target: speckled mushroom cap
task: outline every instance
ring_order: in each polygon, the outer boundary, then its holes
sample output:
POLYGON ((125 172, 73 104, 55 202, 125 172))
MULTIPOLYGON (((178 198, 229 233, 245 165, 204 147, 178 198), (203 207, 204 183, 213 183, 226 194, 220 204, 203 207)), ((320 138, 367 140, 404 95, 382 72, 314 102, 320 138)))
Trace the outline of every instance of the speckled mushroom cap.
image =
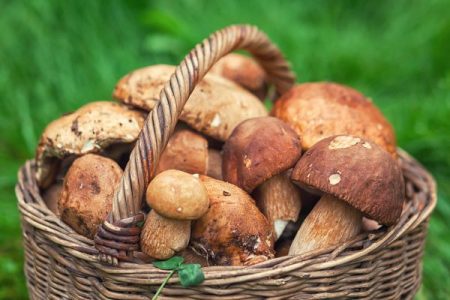
MULTIPOLYGON (((259 99, 243 88, 235 83, 220 76, 208 74, 198 84, 186 103, 180 116, 180 119, 196 130, 202 133, 221 141, 225 141, 229 136, 234 128, 241 122, 250 118, 262 116, 267 116, 268 113, 264 106, 259 99)), ((169 80, 171 74, 175 71, 175 67, 166 65, 158 65, 137 70, 131 73, 120 80, 115 89, 113 96, 120 101, 148 111, 152 109, 159 99, 159 93, 163 87, 165 82, 169 80)))
POLYGON ((287 122, 302 138, 302 149, 308 149, 323 138, 340 134, 345 134, 359 136, 373 141, 396 157, 396 144, 395 135, 392 126, 370 100, 356 90, 340 84, 324 82, 298 84, 277 100, 271 114, 287 122))
POLYGON ((293 169, 291 179, 306 189, 328 194, 345 201, 370 218, 374 219, 383 224, 388 225, 394 224, 401 214, 404 197, 404 181, 400 167, 388 153, 374 143, 355 136, 334 136, 322 140, 316 144, 305 153, 293 169))
POLYGON ((268 88, 267 77, 264 70, 253 58, 235 53, 231 53, 222 58, 211 68, 210 72, 224 77, 233 81, 246 89, 261 99, 264 99, 267 93, 268 88))
POLYGON ((247 120, 243 122, 235 129, 230 137, 226 142, 223 149, 223 157, 222 170, 224 180, 240 187, 250 193, 255 188, 266 180, 292 167, 300 157, 301 153, 300 139, 296 133, 284 122, 274 117, 262 117, 247 120))
POLYGON ((37 165, 36 176, 38 183, 41 187, 47 187, 52 183, 55 171, 60 160, 71 155, 80 155, 90 153, 98 153, 110 145, 118 143, 129 143, 134 142, 137 138, 143 125, 144 119, 144 115, 121 104, 106 101, 104 102, 93 102, 82 107, 73 113, 64 116, 52 122, 47 126, 42 135, 39 142, 36 153, 36 161, 37 165))

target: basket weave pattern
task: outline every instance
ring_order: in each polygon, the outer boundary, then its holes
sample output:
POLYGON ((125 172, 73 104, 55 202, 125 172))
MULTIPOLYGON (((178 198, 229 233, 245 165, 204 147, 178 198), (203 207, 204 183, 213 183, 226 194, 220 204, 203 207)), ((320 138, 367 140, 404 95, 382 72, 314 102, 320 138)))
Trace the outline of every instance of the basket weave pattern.
MULTIPOLYGON (((399 223, 389 228, 383 228, 375 232, 362 234, 338 247, 317 251, 300 256, 281 257, 248 267, 208 267, 204 269, 206 279, 202 285, 189 288, 181 288, 177 277, 172 278, 162 292, 161 299, 231 299, 318 299, 341 298, 374 299, 411 299, 421 283, 421 263, 429 216, 436 203, 435 183, 432 177, 413 159, 400 149, 399 155, 406 182, 407 200, 399 223)), ((168 272, 154 268, 151 264, 136 263, 134 251, 116 249, 101 246, 120 243, 104 243, 99 246, 100 237, 95 242, 76 233, 48 210, 40 194, 34 174, 34 161, 28 161, 20 171, 16 191, 21 214, 25 252, 25 271, 31 299, 150 299, 166 276, 168 272)), ((150 114, 133 151, 113 203, 113 211, 106 223, 121 224, 125 227, 132 227, 139 220, 142 195, 154 172, 154 168, 172 132, 184 104, 197 83, 220 57, 236 49, 247 49, 254 55, 265 69, 279 94, 285 91, 294 83, 294 77, 277 48, 271 44, 265 35, 252 26, 232 26, 216 33, 195 48, 180 65, 161 93, 160 102, 150 114)), ((135 245, 129 245, 129 249, 134 249, 135 245)))

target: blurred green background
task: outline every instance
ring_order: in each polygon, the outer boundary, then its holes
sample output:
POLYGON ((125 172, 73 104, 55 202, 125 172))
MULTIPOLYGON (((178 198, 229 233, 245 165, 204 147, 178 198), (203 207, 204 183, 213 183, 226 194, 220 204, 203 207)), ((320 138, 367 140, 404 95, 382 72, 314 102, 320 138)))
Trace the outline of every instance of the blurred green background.
POLYGON ((23 268, 19 216, 13 191, 19 166, 27 159, 32 157, 40 134, 47 123, 61 115, 95 99, 110 99, 114 85, 119 78, 133 69, 155 63, 177 63, 198 42, 215 30, 233 23, 250 23, 258 25, 277 43, 293 65, 300 82, 324 80, 340 82, 355 87, 373 99, 396 128, 399 145, 416 157, 436 176, 439 189, 439 201, 431 222, 424 261, 423 285, 416 299, 450 299, 450 236, 447 230, 450 217, 450 71, 450 2, 443 0, 417 1, 154 1, 58 1, 40 0, 23 2, 2 0, 0 6, 0 188, 2 198, 0 205, 0 299, 27 299, 23 268))

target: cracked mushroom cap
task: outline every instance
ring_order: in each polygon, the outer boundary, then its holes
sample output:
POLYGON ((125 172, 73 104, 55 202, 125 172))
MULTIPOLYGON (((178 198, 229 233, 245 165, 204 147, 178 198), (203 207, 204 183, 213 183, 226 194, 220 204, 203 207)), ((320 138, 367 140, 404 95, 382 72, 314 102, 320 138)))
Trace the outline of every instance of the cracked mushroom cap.
POLYGON ((205 186, 210 200, 210 206, 208 212, 194 223, 192 230, 192 236, 191 245, 199 252, 203 254, 212 262, 219 265, 251 265, 274 257, 274 243, 272 227, 263 214, 259 211, 251 197, 241 189, 231 184, 205 176, 199 176, 205 186))
POLYGON ((115 190, 119 183, 122 174, 122 170, 117 163, 110 159, 97 155, 91 154, 87 154, 75 160, 69 169, 64 180, 63 187, 58 203, 58 209, 62 220, 74 229, 77 233, 90 238, 94 237, 98 227, 106 218, 112 207, 112 201, 115 190))
MULTIPOLYGON (((225 141, 229 136, 234 128, 241 122, 247 119, 255 117, 264 116, 268 114, 264 106, 259 99, 235 83, 220 76, 208 74, 196 87, 185 105, 181 114, 180 119, 196 130, 202 133, 221 141, 225 141)), ((114 98, 120 101, 148 111, 152 110, 159 98, 159 93, 163 87, 165 82, 169 80, 171 75, 175 70, 175 66, 161 65, 157 65, 136 70, 122 78, 117 85, 113 95, 114 98)))
POLYGON ((177 170, 166 170, 155 177, 148 186, 146 194, 146 198, 148 205, 152 208, 159 214, 167 218, 182 220, 194 220, 199 218, 207 212, 209 205, 209 201, 206 189, 198 177, 198 175, 193 175, 177 170))
POLYGON ((305 153, 296 165, 292 173, 291 178, 302 187, 308 190, 312 190, 331 195, 346 202, 370 218, 386 225, 391 225, 395 223, 401 214, 404 197, 404 181, 400 167, 388 153, 374 143, 358 137, 342 135, 326 138, 316 144, 305 153))
POLYGON ((240 187, 246 191, 251 192, 258 186, 268 179, 283 172, 294 166, 300 157, 301 153, 301 146, 299 136, 285 122, 273 117, 261 117, 247 120, 243 122, 235 129, 230 137, 225 143, 223 150, 223 159, 222 170, 224 180, 240 187))
POLYGON ((210 72, 224 77, 238 84, 256 96, 260 99, 264 99, 267 95, 268 87, 267 77, 264 70, 253 58, 243 55, 235 53, 231 53, 222 58, 211 68, 210 72))
POLYGON ((73 113, 64 116, 52 122, 47 126, 42 135, 39 142, 36 153, 36 162, 37 166, 36 175, 37 180, 40 187, 47 187, 52 183, 59 164, 63 158, 73 155, 81 155, 89 153, 97 153, 111 145, 119 143, 130 143, 136 140, 143 125, 144 121, 144 117, 142 113, 132 110, 121 104, 110 102, 93 102, 82 107, 73 113))
POLYGON ((298 84, 276 101, 271 114, 290 124, 295 131, 301 136, 303 149, 307 150, 319 141, 330 136, 342 134, 359 136, 371 140, 396 157, 396 144, 395 135, 392 127, 379 110, 370 100, 356 90, 340 84, 324 82, 298 84))

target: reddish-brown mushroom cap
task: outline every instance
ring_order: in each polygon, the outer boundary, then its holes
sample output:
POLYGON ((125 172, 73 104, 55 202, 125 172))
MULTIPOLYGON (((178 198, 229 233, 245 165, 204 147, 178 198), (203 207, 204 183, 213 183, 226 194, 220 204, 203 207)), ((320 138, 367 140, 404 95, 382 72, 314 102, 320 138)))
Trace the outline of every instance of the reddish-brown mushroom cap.
POLYGON ((232 133, 230 137, 226 142, 223 149, 223 163, 222 167, 224 180, 240 187, 249 192, 268 179, 292 167, 299 160, 301 153, 300 139, 297 134, 284 122, 274 117, 261 117, 247 120, 238 125, 232 133))
POLYGON ((404 183, 401 169, 390 155, 374 143, 355 136, 335 136, 324 139, 316 144, 305 153, 296 165, 291 176, 294 181, 304 188, 331 195, 346 202, 369 217, 386 225, 394 224, 399 217, 401 213, 404 196, 404 183))
POLYGON ((359 136, 371 140, 396 157, 396 146, 395 135, 392 127, 375 105, 361 93, 349 87, 334 83, 318 82, 297 85, 277 100, 271 114, 290 124, 295 131, 302 137, 302 147, 306 150, 322 139, 336 135, 343 134, 359 136))

